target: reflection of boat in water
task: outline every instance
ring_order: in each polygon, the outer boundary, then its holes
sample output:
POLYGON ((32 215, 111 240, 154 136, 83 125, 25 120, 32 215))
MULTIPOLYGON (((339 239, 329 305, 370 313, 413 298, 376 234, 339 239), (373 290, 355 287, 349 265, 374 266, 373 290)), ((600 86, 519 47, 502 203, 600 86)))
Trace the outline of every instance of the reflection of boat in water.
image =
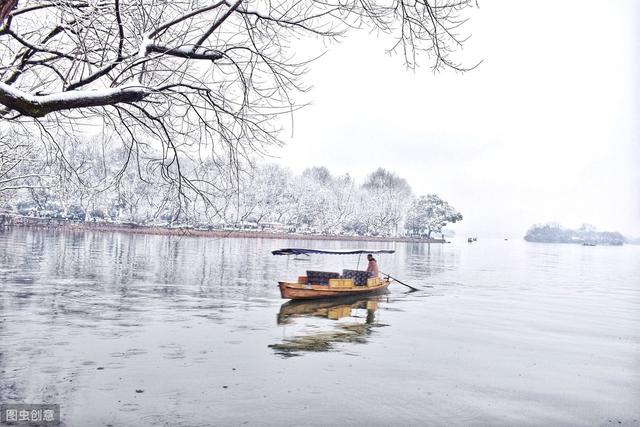
POLYGON ((268 345, 278 354, 285 357, 297 356, 304 352, 314 352, 333 351, 335 343, 366 343, 373 328, 384 325, 377 323, 376 318, 380 297, 362 298, 347 297, 338 299, 305 301, 290 301, 282 305, 277 317, 278 324, 285 325, 300 323, 305 319, 313 324, 313 319, 327 319, 335 322, 334 327, 329 330, 317 330, 317 325, 313 325, 314 332, 283 339, 282 343, 268 345), (367 315, 363 316, 361 310, 365 310, 367 315))
MULTIPOLYGON (((291 301, 284 303, 281 307, 277 318, 278 324, 286 324, 291 318, 300 317, 325 317, 332 320, 337 320, 341 318, 351 316, 352 310, 362 308, 367 309, 367 318, 373 315, 378 306, 379 298, 363 298, 358 296, 324 300, 311 300, 291 301)), ((367 323, 371 323, 368 318, 367 323)))
MULTIPOLYGON (((317 299, 340 298, 348 296, 358 296, 375 294, 386 290, 392 281, 389 276, 382 278, 369 276, 367 271, 345 269, 342 273, 319 271, 307 271, 305 276, 299 276, 296 281, 279 281, 279 287, 282 298, 295 300, 308 299, 317 299)), ((360 255, 370 253, 394 253, 394 250, 366 250, 336 251, 288 248, 272 251, 274 255, 298 255, 321 254, 348 255, 360 255)))

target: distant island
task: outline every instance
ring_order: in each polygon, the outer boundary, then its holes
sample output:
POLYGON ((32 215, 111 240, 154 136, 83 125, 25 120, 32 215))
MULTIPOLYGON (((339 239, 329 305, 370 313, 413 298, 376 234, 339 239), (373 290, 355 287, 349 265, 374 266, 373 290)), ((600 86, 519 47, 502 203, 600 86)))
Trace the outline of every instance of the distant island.
POLYGON ((556 223, 548 223, 546 224, 538 224, 531 227, 527 232, 524 239, 529 242, 558 243, 575 243, 587 245, 623 245, 626 241, 625 237, 619 232, 601 231, 597 231, 595 226, 585 224, 577 229, 573 229, 565 228, 556 223))

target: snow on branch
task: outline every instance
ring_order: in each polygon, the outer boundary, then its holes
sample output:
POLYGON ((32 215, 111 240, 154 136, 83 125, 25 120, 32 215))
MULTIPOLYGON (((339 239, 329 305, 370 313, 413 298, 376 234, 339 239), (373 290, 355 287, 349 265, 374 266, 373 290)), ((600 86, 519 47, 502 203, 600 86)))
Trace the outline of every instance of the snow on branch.
POLYGON ((63 110, 110 105, 118 103, 131 103, 140 101, 152 92, 147 89, 138 87, 128 87, 107 89, 63 92, 47 95, 33 95, 0 82, 0 102, 7 107, 24 115, 34 117, 43 117, 52 112, 63 110))
MULTIPOLYGON (((93 126, 116 136, 126 151, 120 174, 134 165, 141 178, 147 169, 159 175, 183 197, 191 190, 207 201, 220 194, 212 179, 199 176, 203 164, 214 165, 221 176, 238 176, 232 169, 257 153, 266 153, 269 146, 279 144, 279 116, 292 113, 309 101, 294 102, 309 89, 303 78, 312 60, 322 55, 323 51, 295 51, 296 42, 306 37, 330 42, 360 29, 385 34, 389 50, 398 53, 410 69, 423 62, 437 69, 467 70, 455 59, 467 37, 461 31, 469 10, 475 7, 476 0, 320 0, 206 0, 185 2, 172 0, 0 0, 0 121, 18 127, 30 126, 35 141, 46 141, 62 156, 58 141, 69 137, 83 142, 83 126, 93 126)), ((397 223, 397 208, 381 211, 379 221, 397 223)))
POLYGON ((224 54, 220 51, 215 49, 199 49, 195 46, 188 46, 174 47, 158 44, 150 44, 146 46, 147 54, 152 53, 159 53, 182 58, 200 60, 209 60, 214 61, 222 58, 224 54))

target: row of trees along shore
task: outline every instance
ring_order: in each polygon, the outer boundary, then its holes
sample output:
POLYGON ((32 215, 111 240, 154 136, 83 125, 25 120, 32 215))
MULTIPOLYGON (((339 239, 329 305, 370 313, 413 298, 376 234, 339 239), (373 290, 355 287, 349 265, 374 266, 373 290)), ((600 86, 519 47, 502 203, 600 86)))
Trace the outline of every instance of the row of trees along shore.
POLYGON ((274 165, 246 166, 281 143, 282 121, 289 121, 296 110, 310 103, 306 95, 313 84, 305 78, 315 59, 336 43, 359 31, 390 53, 397 53, 407 69, 429 66, 435 71, 451 70, 464 73, 479 64, 461 60, 462 48, 469 36, 465 24, 477 7, 475 0, 377 1, 318 2, 313 0, 235 1, 194 2, 123 0, 105 2, 66 0, 0 0, 0 199, 0 203, 33 214, 89 219, 115 219, 144 223, 163 222, 167 224, 253 224, 261 227, 271 223, 329 233, 430 235, 462 217, 436 195, 414 198, 406 181, 386 172, 373 175, 361 186, 347 176, 333 176, 324 168, 314 168, 298 176, 274 165))
POLYGON ((596 227, 588 224, 584 224, 577 229, 564 228, 559 223, 547 223, 545 224, 538 224, 531 227, 527 232, 524 239, 530 242, 557 243, 571 243, 588 244, 611 245, 621 245, 627 242, 625 238, 620 232, 597 231, 596 227))
POLYGON ((66 0, 0 0, 0 198, 39 212, 86 218, 116 218, 139 222, 164 221, 169 224, 276 223, 325 231, 391 235, 404 233, 429 234, 440 229, 444 217, 461 218, 446 203, 433 196, 414 200, 408 185, 398 178, 382 184, 370 179, 360 186, 347 176, 333 177, 324 169, 313 169, 298 176, 270 164, 252 171, 244 165, 281 143, 282 122, 311 101, 307 96, 313 83, 305 78, 314 61, 334 45, 357 32, 369 35, 371 42, 390 53, 396 53, 407 68, 430 67, 436 71, 453 70, 461 73, 476 67, 479 61, 462 61, 461 50, 469 36, 465 24, 477 7, 475 0, 373 1, 276 0, 267 2, 252 0, 194 2, 123 0, 105 2, 66 0))
POLYGON ((80 221, 112 221, 154 226, 191 227, 205 229, 243 229, 285 232, 303 232, 368 236, 410 236, 431 238, 434 233, 440 233, 445 225, 462 220, 462 215, 437 195, 415 196, 406 180, 380 167, 368 176, 361 184, 348 175, 334 175, 325 167, 312 167, 296 175, 289 169, 273 163, 262 163, 232 167, 220 167, 216 165, 233 160, 218 158, 216 162, 205 162, 190 173, 215 184, 217 191, 209 193, 187 188, 178 188, 175 181, 167 180, 150 168, 120 168, 127 151, 117 149, 104 151, 104 143, 61 143, 66 162, 61 168, 54 162, 45 162, 38 158, 47 155, 27 144, 15 146, 11 153, 21 161, 19 167, 5 162, 0 170, 11 168, 14 177, 21 176, 20 185, 0 185, 0 207, 22 215, 68 219, 80 221), (34 169, 38 165, 49 165, 34 169))

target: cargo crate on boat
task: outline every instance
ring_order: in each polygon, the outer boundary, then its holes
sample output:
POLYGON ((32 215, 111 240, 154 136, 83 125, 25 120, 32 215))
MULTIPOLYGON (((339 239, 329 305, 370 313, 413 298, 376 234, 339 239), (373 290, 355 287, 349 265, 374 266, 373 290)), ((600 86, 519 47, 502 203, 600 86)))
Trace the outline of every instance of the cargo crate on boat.
POLYGON ((367 279, 367 287, 377 286, 381 284, 381 279, 377 277, 373 278, 371 278, 367 279))
POLYGON ((350 288, 354 286, 354 281, 351 279, 329 279, 329 288, 350 288))

